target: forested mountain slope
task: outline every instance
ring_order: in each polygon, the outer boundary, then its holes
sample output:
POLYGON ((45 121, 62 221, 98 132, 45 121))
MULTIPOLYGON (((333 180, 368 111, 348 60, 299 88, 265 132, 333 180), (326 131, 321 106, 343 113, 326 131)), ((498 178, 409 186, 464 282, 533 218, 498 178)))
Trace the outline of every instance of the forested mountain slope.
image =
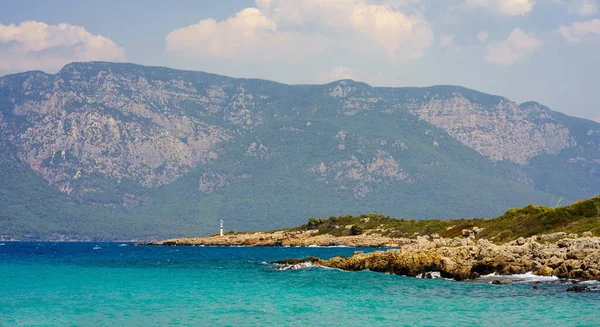
POLYGON ((0 235, 22 238, 56 238, 65 237, 101 239, 170 237, 214 233, 219 219, 225 219, 228 229, 257 230, 296 226, 310 217, 377 212, 408 218, 451 218, 499 215, 507 208, 534 203, 554 206, 562 196, 565 202, 600 194, 600 124, 560 114, 532 101, 519 105, 507 99, 455 86, 437 86, 422 88, 377 88, 347 79, 323 85, 286 85, 263 80, 239 79, 204 73, 117 63, 70 63, 54 76, 36 71, 0 77, 0 235))

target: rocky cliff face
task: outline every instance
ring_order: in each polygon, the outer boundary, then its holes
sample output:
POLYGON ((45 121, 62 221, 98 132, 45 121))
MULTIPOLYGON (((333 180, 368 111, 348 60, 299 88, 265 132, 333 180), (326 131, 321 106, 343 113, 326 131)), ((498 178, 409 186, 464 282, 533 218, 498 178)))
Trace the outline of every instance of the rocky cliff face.
MULTIPOLYGON (((352 81, 341 81, 319 86, 291 86, 257 80, 235 79, 209 74, 124 64, 100 63, 75 63, 66 66, 56 75, 30 72, 0 78, 0 136, 20 162, 69 199, 116 208, 127 208, 159 203, 166 186, 184 184, 186 180, 194 179, 194 187, 172 186, 189 195, 188 204, 203 200, 214 202, 213 194, 247 201, 251 205, 274 189, 266 180, 270 178, 283 182, 280 191, 301 192, 304 206, 313 202, 309 189, 321 189, 323 199, 340 203, 328 210, 394 210, 397 215, 412 215, 420 209, 402 211, 390 201, 424 196, 441 187, 460 187, 458 179, 479 183, 482 177, 502 190, 487 191, 497 199, 507 192, 528 193, 536 200, 549 201, 559 195, 573 199, 600 193, 600 124, 560 115, 536 103, 519 105, 506 99, 456 87, 408 88, 375 88, 352 81), (584 191, 556 191, 561 181, 546 172, 564 172, 566 177, 579 180, 570 188, 584 191), (553 157, 551 165, 538 162, 544 156, 553 157), (364 201, 348 205, 349 198, 364 201), (266 188, 266 194, 260 194, 259 188, 266 188), (543 165, 543 178, 538 165, 543 165)), ((465 206, 454 214, 495 214, 494 210, 475 212, 465 206)), ((243 209, 230 213, 221 207, 212 211, 211 220, 222 214, 237 215, 243 209)), ((418 208, 440 202, 435 195, 419 203, 418 208)), ((460 199, 481 191, 452 195, 451 199, 460 199)), ((258 217, 271 209, 260 209, 254 213, 258 217)), ((521 205, 508 198, 504 204, 521 205)), ((328 211, 327 205, 320 203, 321 212, 328 211)), ((425 210, 425 215, 443 212, 425 210)), ((239 218, 237 226, 243 227, 243 219, 239 218)), ((266 217, 282 214, 274 212, 266 217)))
POLYGON ((462 143, 494 161, 509 160, 522 165, 526 165, 529 159, 541 154, 549 154, 556 155, 566 148, 575 147, 577 143, 563 124, 554 117, 549 109, 536 104, 521 106, 511 101, 501 100, 491 108, 480 104, 474 103, 457 93, 453 98, 440 100, 434 99, 425 104, 419 105, 414 105, 410 111, 424 120, 442 129, 462 143))
POLYGON ((93 176, 104 176, 119 182, 125 178, 147 187, 171 183, 199 164, 217 157, 214 145, 232 138, 227 130, 187 115, 179 109, 184 102, 218 101, 218 96, 209 98, 202 97, 183 80, 175 79, 165 82, 153 80, 149 82, 142 77, 131 74, 118 75, 108 71, 100 71, 92 77, 84 79, 76 65, 66 67, 56 76, 50 76, 40 73, 31 74, 23 83, 19 94, 7 99, 14 104, 12 111, 14 122, 10 136, 17 147, 19 157, 51 184, 68 194, 75 190, 83 193, 98 190, 93 176))

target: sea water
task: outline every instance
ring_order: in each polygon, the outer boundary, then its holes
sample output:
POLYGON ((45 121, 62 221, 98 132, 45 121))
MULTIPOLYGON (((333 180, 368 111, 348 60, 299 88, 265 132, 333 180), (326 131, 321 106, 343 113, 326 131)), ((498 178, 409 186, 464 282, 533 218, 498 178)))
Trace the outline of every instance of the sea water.
POLYGON ((0 248, 0 326, 245 326, 600 326, 600 292, 566 293, 568 286, 556 283, 539 284, 537 291, 528 283, 497 285, 485 283, 459 282, 442 279, 420 279, 365 271, 351 272, 314 267, 282 271, 267 262, 287 258, 313 256, 324 258, 340 255, 348 256, 357 250, 372 251, 377 249, 266 247, 142 247, 116 243, 28 243, 6 242, 0 248))

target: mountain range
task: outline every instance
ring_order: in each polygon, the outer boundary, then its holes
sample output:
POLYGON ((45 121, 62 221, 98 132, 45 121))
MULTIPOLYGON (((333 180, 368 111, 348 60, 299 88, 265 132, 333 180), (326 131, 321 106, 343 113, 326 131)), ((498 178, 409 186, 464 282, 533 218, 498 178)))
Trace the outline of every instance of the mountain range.
POLYGON ((600 194, 600 123, 558 113, 536 102, 516 103, 508 99, 457 86, 407 87, 374 87, 348 79, 321 85, 287 85, 264 80, 233 78, 206 73, 121 63, 85 62, 68 64, 56 74, 34 71, 0 77, 0 238, 61 240, 70 239, 113 240, 207 235, 217 232, 219 219, 225 220, 225 229, 246 230, 274 229, 299 225, 310 217, 377 212, 403 218, 430 218, 493 217, 509 208, 533 203, 553 206, 600 194))

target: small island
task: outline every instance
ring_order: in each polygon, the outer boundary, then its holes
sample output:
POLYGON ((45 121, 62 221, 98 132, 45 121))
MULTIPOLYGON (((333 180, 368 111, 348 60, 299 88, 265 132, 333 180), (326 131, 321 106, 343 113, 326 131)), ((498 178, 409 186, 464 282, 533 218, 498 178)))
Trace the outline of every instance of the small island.
POLYGON ((600 196, 583 201, 578 201, 570 205, 556 208, 530 205, 519 209, 510 209, 503 215, 494 219, 424 220, 412 220, 396 219, 377 214, 354 216, 331 217, 327 219, 310 218, 306 224, 295 228, 268 232, 236 233, 197 238, 184 238, 146 243, 145 245, 191 246, 196 245, 233 246, 328 246, 387 247, 392 249, 367 253, 356 251, 352 257, 335 257, 325 261, 318 258, 291 259, 280 261, 275 264, 296 266, 315 265, 353 271, 364 270, 418 277, 440 276, 457 280, 468 280, 491 274, 507 275, 531 272, 536 275, 583 280, 600 280, 600 196))

